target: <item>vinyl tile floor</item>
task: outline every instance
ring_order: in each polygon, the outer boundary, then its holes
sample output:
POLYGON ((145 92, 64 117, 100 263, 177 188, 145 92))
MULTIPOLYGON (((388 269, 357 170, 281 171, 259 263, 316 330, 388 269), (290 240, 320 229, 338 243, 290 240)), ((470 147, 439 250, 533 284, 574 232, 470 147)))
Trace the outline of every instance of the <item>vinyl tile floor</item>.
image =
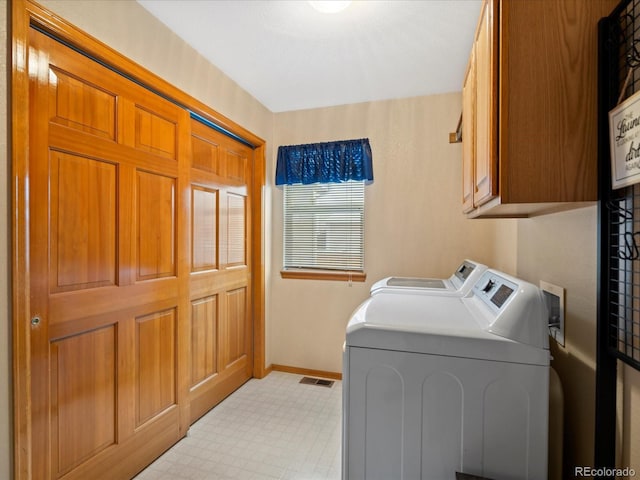
POLYGON ((302 375, 273 372, 263 379, 252 379, 192 425, 187 436, 179 442, 137 476, 135 480, 338 480, 341 476, 341 382, 337 381, 330 387, 301 384, 302 375))

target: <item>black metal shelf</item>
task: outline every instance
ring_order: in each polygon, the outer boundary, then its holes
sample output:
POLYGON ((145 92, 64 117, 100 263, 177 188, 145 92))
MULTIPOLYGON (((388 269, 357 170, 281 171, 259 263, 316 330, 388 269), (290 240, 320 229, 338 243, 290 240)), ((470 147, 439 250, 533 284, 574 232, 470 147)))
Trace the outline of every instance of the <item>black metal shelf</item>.
POLYGON ((640 370, 640 184, 632 185, 617 189, 612 188, 609 137, 608 112, 622 101, 640 90, 640 0, 622 0, 613 12, 599 22, 598 73, 598 153, 599 165, 598 248, 598 320, 597 331, 595 439, 594 462, 597 468, 615 467, 616 419, 617 362, 621 361, 640 370))
MULTIPOLYGON (((615 190, 611 189, 608 128, 604 136, 601 128, 600 144, 601 212, 600 218, 603 244, 601 263, 601 286, 601 302, 607 304, 599 321, 607 324, 606 347, 611 355, 640 370, 640 185, 636 184, 615 190)), ((601 30, 604 37, 601 65, 601 77, 600 88, 602 116, 621 101, 640 91, 640 0, 624 0, 606 20, 606 28, 601 30)))

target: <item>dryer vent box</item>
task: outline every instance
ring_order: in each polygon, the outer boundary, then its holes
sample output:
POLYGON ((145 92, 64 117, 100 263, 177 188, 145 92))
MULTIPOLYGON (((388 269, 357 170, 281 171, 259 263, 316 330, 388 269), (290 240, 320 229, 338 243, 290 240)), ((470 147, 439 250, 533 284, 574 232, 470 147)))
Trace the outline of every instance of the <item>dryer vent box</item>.
POLYGON ((545 301, 549 314, 548 320, 549 334, 559 345, 564 346, 565 314, 565 308, 564 304, 565 292, 564 288, 540 280, 540 287, 543 292, 545 301))

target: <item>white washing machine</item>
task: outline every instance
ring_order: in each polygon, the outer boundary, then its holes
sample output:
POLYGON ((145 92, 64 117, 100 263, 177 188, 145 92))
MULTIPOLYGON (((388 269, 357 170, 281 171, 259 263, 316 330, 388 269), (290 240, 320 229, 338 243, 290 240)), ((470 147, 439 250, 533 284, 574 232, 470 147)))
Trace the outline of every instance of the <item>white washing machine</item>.
POLYGON ((541 291, 533 285, 494 270, 485 270, 468 297, 420 295, 373 295, 356 310, 347 326, 343 370, 343 479, 385 480, 394 479, 454 480, 458 472, 501 480, 541 480, 547 478, 549 363, 547 312, 541 291))
POLYGON ((387 277, 380 280, 373 284, 370 290, 371 295, 382 293, 411 293, 445 295, 455 295, 460 296, 468 293, 478 279, 487 268, 486 266, 477 262, 466 259, 462 263, 448 279, 432 278, 398 277, 387 277))

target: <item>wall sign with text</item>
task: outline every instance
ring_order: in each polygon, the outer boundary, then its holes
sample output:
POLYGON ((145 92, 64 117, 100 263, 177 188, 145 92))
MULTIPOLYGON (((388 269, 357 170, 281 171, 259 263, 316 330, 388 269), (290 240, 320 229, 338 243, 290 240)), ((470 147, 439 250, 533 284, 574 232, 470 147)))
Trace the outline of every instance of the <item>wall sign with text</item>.
POLYGON ((640 182, 640 91, 621 103, 609 112, 610 147, 611 153, 612 179, 612 188, 615 189, 634 184, 640 182))

